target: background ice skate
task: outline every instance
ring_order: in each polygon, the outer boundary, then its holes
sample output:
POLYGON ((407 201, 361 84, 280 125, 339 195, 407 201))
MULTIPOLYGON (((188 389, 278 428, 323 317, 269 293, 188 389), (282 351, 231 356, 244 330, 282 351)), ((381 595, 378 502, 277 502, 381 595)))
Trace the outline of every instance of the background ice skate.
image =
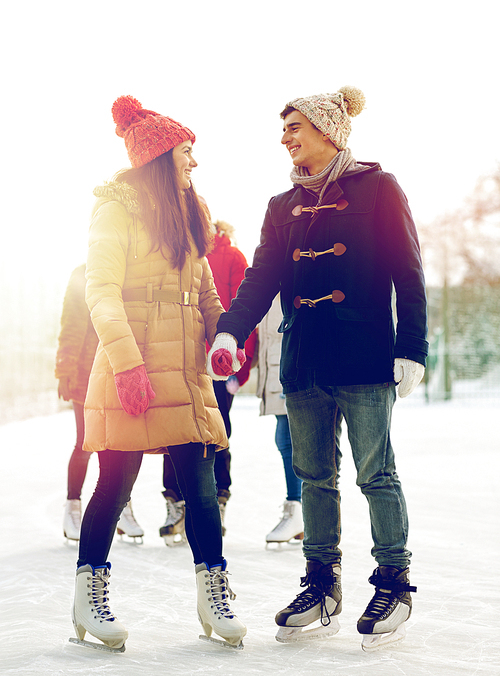
MULTIPOLYGON (((265 551, 265 535, 278 521, 286 491, 280 456, 274 444, 275 417, 258 417, 258 400, 251 396, 237 396, 232 409, 232 496, 227 506, 225 548, 233 588, 239 597, 231 605, 248 627, 244 651, 235 652, 199 641, 201 629, 196 616, 196 592, 194 568, 188 547, 167 548, 157 533, 166 512, 161 490, 162 457, 146 456, 133 493, 134 512, 145 531, 144 546, 130 545, 116 536, 112 548, 111 607, 130 632, 124 655, 111 655, 72 645, 67 639, 74 634, 70 618, 77 548, 63 543, 62 524, 67 465, 75 434, 73 411, 0 426, 0 439, 4 464, 0 482, 1 543, 0 622, 0 674, 143 676, 174 674, 291 674, 344 674, 351 676, 488 676, 500 673, 500 589, 497 578, 500 559, 498 476, 500 461, 497 399, 424 405, 419 390, 407 400, 398 400, 394 412, 392 439, 410 513, 410 547, 414 554, 411 579, 418 587, 407 637, 400 645, 374 654, 362 653, 355 623, 373 593, 366 580, 374 568, 366 502, 357 487, 346 434, 343 440, 344 461, 341 476, 343 507, 343 605, 340 634, 327 640, 285 646, 275 641, 274 614, 294 598, 304 566, 299 544, 279 551, 265 551)), ((87 503, 97 478, 97 458, 92 457, 82 499, 87 503)))

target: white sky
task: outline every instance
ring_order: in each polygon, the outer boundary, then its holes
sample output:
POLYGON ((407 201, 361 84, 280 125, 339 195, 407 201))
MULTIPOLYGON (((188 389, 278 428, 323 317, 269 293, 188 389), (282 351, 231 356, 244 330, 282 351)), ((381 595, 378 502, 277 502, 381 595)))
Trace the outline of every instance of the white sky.
POLYGON ((132 94, 146 107, 179 120, 196 133, 195 156, 199 163, 193 178, 199 193, 207 199, 213 215, 235 225, 238 244, 251 263, 269 197, 290 188, 290 158, 280 144, 282 122, 278 115, 286 102, 295 97, 336 90, 347 83, 363 89, 369 106, 354 121, 349 145, 359 161, 380 161, 384 170, 394 172, 408 197, 416 220, 427 221, 462 204, 479 176, 492 170, 500 158, 498 63, 498 3, 482 0, 471 3, 437 0, 406 3, 390 0, 345 3, 256 0, 245 5, 227 0, 179 2, 89 0, 83 3, 28 1, 4 8, 1 53, 4 73, 2 119, 4 233, 1 264, 6 277, 30 270, 32 278, 59 279, 64 287, 72 268, 84 261, 93 188, 128 163, 123 141, 115 135, 110 106, 119 95, 132 94))

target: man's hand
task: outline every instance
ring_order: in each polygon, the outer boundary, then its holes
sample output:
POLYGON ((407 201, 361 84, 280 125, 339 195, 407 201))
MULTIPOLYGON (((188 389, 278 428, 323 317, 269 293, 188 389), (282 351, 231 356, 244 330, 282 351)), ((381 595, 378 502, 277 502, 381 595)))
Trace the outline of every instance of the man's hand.
POLYGON ((413 392, 424 376, 425 368, 422 364, 408 359, 400 358, 396 358, 394 362, 394 379, 398 387, 398 393, 400 398, 404 398, 413 392))
POLYGON ((213 380, 225 380, 238 371, 246 360, 243 350, 237 348, 237 341, 235 337, 228 333, 218 333, 207 356, 207 371, 213 380))

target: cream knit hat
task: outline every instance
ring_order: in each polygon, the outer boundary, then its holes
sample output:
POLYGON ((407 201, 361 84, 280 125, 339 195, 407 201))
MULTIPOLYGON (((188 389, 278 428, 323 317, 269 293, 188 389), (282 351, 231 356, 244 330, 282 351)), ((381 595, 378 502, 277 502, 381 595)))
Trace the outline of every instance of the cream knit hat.
POLYGON ((351 86, 344 86, 337 92, 333 94, 321 94, 308 97, 295 99, 287 103, 285 107, 291 107, 297 110, 308 118, 310 122, 322 132, 327 135, 338 150, 345 149, 351 129, 350 117, 358 115, 365 108, 365 97, 361 90, 351 86))

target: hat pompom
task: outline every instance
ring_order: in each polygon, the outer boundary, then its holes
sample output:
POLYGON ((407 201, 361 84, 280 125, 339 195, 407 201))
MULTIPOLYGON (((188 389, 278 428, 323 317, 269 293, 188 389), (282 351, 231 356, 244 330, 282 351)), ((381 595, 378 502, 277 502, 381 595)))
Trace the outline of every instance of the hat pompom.
POLYGON ((114 123, 123 129, 125 129, 133 123, 141 120, 143 116, 139 115, 138 112, 142 110, 142 105, 138 100, 131 96, 128 95, 119 97, 114 103, 112 107, 112 112, 114 123))
POLYGON ((348 86, 344 86, 339 89, 339 92, 343 95, 347 112, 350 117, 354 117, 360 114, 365 106, 366 100, 362 91, 356 87, 348 86))

